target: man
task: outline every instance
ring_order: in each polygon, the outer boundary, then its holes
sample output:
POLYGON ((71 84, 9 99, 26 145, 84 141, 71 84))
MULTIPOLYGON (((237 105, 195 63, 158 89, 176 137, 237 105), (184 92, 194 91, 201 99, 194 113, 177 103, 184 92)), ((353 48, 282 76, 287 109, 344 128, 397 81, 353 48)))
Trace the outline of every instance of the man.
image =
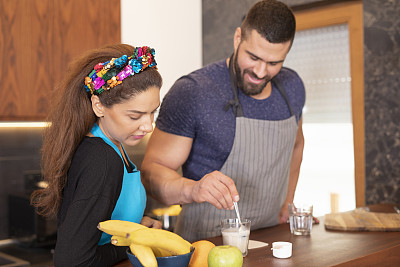
POLYGON ((184 204, 174 230, 187 240, 192 241, 220 235, 219 222, 225 218, 234 218, 233 202, 238 201, 241 216, 251 220, 253 229, 275 225, 288 221, 288 206, 293 200, 301 163, 304 144, 301 115, 305 100, 305 93, 302 81, 295 72, 282 66, 293 42, 295 31, 295 18, 290 9, 282 3, 274 0, 267 0, 256 3, 249 11, 241 26, 234 33, 234 54, 228 59, 216 62, 179 79, 172 87, 164 98, 154 131, 149 142, 144 160, 142 164, 143 181, 147 190, 152 196, 168 205, 173 204, 184 204), (182 166, 183 177, 176 171, 182 166))

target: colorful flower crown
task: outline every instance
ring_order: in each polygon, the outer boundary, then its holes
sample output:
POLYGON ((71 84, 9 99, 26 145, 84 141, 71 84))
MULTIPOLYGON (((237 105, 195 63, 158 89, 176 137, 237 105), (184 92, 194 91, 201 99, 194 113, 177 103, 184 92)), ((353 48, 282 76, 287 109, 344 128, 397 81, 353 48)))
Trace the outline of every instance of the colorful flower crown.
POLYGON ((141 47, 136 47, 132 56, 123 55, 119 58, 114 58, 109 61, 102 63, 98 63, 91 72, 84 80, 86 92, 92 95, 98 95, 104 91, 114 87, 119 84, 121 84, 124 79, 140 72, 147 68, 156 67, 157 64, 154 57, 155 53, 155 49, 145 46, 141 47))

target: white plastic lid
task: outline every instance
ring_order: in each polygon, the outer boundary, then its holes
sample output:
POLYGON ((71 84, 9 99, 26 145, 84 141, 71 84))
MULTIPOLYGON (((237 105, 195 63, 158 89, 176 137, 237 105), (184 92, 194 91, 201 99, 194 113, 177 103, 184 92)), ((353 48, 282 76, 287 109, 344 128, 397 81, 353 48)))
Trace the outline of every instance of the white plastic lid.
POLYGON ((291 257, 292 253, 292 243, 288 242, 274 242, 273 241, 271 250, 273 250, 273 256, 279 258, 287 258, 291 257))

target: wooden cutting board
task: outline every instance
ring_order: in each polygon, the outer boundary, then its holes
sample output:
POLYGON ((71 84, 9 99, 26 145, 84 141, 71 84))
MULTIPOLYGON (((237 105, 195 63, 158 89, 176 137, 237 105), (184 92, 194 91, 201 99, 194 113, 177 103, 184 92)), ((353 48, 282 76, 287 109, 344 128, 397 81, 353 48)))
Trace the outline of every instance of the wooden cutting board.
POLYGON ((362 210, 355 210, 353 211, 345 212, 329 214, 325 214, 325 228, 333 230, 356 231, 400 231, 400 214, 394 213, 386 213, 370 212, 362 210))

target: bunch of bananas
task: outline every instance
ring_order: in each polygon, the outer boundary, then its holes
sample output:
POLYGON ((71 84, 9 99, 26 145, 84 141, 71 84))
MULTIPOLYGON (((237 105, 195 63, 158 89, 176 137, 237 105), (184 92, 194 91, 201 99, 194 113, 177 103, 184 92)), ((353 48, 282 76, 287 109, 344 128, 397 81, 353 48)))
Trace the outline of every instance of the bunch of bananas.
POLYGON ((157 267, 156 257, 165 257, 175 255, 182 255, 190 252, 191 244, 178 235, 169 231, 160 229, 149 228, 143 225, 132 222, 119 220, 109 220, 98 223, 98 229, 112 236, 111 241, 112 244, 118 246, 129 246, 132 253, 136 256, 143 266, 148 267, 157 267))

